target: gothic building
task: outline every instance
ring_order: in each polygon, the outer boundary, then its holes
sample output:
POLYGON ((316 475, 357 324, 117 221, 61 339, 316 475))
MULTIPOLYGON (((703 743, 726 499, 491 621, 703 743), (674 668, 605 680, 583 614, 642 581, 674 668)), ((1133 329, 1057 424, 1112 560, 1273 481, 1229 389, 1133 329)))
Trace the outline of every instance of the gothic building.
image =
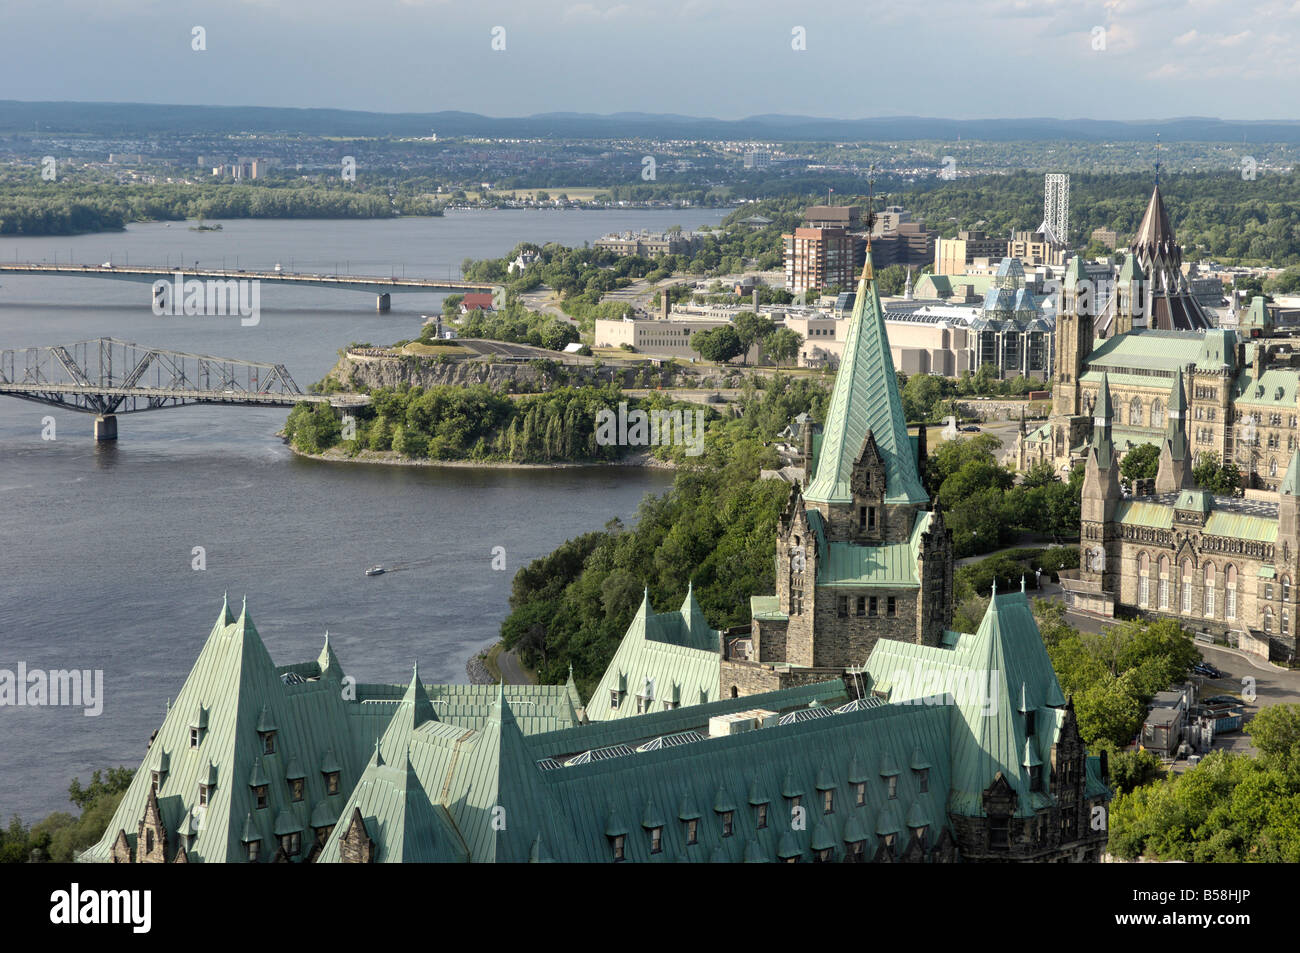
POLYGON ((1134 495, 1122 494, 1118 476, 1120 458, 1114 438, 1116 407, 1112 402, 1108 374, 1102 372, 1082 486, 1081 569, 1061 576, 1069 605, 1108 617, 1122 609, 1156 617, 1170 617, 1191 628, 1234 635, 1240 648, 1264 657, 1291 658, 1297 649, 1295 631, 1298 598, 1294 583, 1300 570, 1300 453, 1293 453, 1273 499, 1216 496, 1191 484, 1192 450, 1182 374, 1177 372, 1166 398, 1168 410, 1154 485, 1134 495))
POLYGON ((1168 421, 1170 392, 1176 378, 1186 381, 1183 420, 1192 463, 1208 460, 1238 465, 1244 489, 1278 490, 1290 456, 1299 448, 1297 422, 1300 418, 1300 355, 1284 344, 1241 340, 1233 330, 1209 327, 1203 311, 1180 272, 1181 256, 1157 187, 1116 285, 1103 306, 1096 303, 1103 296, 1087 278, 1082 261, 1072 258, 1066 272, 1056 330, 1057 340, 1052 411, 1047 423, 1019 435, 1015 449, 1020 471, 1045 461, 1062 477, 1085 460, 1102 376, 1108 379, 1113 409, 1111 440, 1120 457, 1139 444, 1160 444, 1168 421))
POLYGON ((640 715, 580 723, 571 686, 425 686, 415 673, 407 685, 361 685, 346 676, 328 644, 318 660, 276 666, 245 609, 236 620, 224 609, 100 841, 81 860, 120 863, 809 862, 1096 861, 1106 841, 1107 764, 1087 755, 1023 592, 996 595, 975 634, 944 633, 936 645, 882 639, 854 677, 861 694, 850 698, 840 678, 738 698, 659 706, 640 715))
POLYGON ((881 638, 937 646, 951 621, 953 595, 951 534, 936 503, 932 509, 920 475, 925 453, 923 433, 914 441, 906 427, 869 248, 824 426, 804 428, 806 490, 795 482, 779 521, 776 545, 776 594, 751 598, 752 625, 749 637, 729 640, 724 647, 721 677, 723 694, 748 694, 824 677, 863 664, 881 638))

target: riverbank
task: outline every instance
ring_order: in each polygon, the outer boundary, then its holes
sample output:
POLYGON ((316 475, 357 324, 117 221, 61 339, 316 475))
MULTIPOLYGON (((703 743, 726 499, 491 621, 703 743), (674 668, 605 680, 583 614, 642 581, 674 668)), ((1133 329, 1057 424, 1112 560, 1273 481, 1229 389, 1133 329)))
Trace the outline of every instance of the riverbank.
POLYGON ((647 452, 632 454, 618 460, 562 461, 543 463, 525 463, 505 461, 443 460, 406 457, 394 451, 380 451, 362 450, 354 455, 337 446, 320 453, 308 453, 295 448, 286 440, 286 444, 296 456, 333 463, 358 463, 400 466, 521 470, 548 470, 597 467, 642 467, 654 469, 677 470, 677 464, 670 460, 662 460, 647 452))

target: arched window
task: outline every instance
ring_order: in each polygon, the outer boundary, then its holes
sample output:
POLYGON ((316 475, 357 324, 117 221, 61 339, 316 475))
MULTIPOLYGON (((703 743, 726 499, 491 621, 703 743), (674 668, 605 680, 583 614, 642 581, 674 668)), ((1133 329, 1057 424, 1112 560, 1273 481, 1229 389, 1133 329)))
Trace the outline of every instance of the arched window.
POLYGON ((1231 620, 1236 618, 1237 574, 1235 567, 1229 563, 1225 570, 1226 591, 1225 596, 1225 618, 1231 620))
POLYGON ((1204 615, 1208 618, 1213 618, 1215 609, 1215 566, 1208 561, 1204 566, 1204 584, 1203 595, 1204 615))
POLYGON ((1140 426, 1142 421, 1142 407, 1140 399, 1136 396, 1130 401, 1129 408, 1129 425, 1140 426))
POLYGON ((1182 588, 1181 613, 1188 614, 1192 613, 1193 573, 1191 560, 1183 559, 1181 566, 1181 584, 1182 588))
POLYGON ((1138 603, 1140 607, 1145 608, 1149 607, 1150 601, 1150 563, 1149 556, 1143 552, 1138 554, 1138 578, 1139 582, 1138 597, 1138 603))
POLYGON ((1281 612, 1281 622, 1280 635, 1284 637, 1288 636, 1289 632, 1289 611, 1284 607, 1281 612))
POLYGON ((1271 634, 1272 630, 1273 614, 1271 607, 1266 607, 1263 616, 1263 631, 1266 636, 1271 634))
POLYGON ((1277 462, 1275 458, 1271 458, 1269 462, 1269 473, 1270 477, 1277 477, 1277 462))
POLYGON ((1289 576, 1284 575, 1281 580, 1281 597, 1284 602, 1289 602, 1291 597, 1291 581, 1289 576))
POLYGON ((1157 398, 1152 401, 1150 424, 1151 427, 1162 427, 1164 423, 1163 405, 1160 399, 1157 398))
POLYGON ((1170 604, 1170 559, 1163 554, 1159 559, 1158 568, 1158 609, 1167 610, 1170 604))

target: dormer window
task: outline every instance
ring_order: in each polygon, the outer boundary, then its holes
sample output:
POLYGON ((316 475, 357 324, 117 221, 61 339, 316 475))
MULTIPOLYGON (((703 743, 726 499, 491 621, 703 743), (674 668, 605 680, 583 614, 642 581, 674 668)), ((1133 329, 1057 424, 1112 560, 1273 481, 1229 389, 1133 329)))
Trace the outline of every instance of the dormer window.
POLYGON ((199 806, 205 806, 209 803, 210 789, 210 785, 201 782, 198 789, 198 802, 199 806))
POLYGON ((721 812, 722 828, 722 837, 731 837, 734 831, 734 811, 725 811, 721 812))
POLYGON ((831 848, 824 848, 814 852, 814 863, 829 863, 831 860, 831 848))
POLYGON ((688 847, 698 843, 698 819, 691 819, 686 822, 686 843, 688 847))
POLYGON ((610 838, 614 862, 621 862, 625 860, 625 835, 617 835, 610 838))
POLYGON ((756 805, 756 829, 766 829, 768 825, 768 805, 764 803, 756 805))
POLYGON ((286 856, 293 857, 299 854, 301 850, 301 832, 293 832, 281 835, 280 840, 281 848, 286 856))
POLYGON ((275 754, 275 743, 276 731, 266 731, 259 733, 261 737, 263 745, 263 753, 267 755, 275 754))
POLYGON ((862 839, 846 843, 847 853, 846 860, 851 863, 862 863, 864 856, 864 849, 865 843, 862 839))
POLYGON ((855 784, 855 798, 857 806, 863 806, 866 802, 866 786, 865 782, 859 782, 855 784))
POLYGON ((928 793, 928 782, 929 768, 923 768, 918 771, 918 775, 919 789, 920 793, 928 793))
POLYGON ((823 813, 828 815, 834 812, 834 790, 825 790, 823 793, 823 813))
POLYGON ((882 836, 883 843, 886 848, 893 849, 895 843, 896 835, 895 833, 887 833, 882 836))
POLYGON ((248 855, 249 862, 257 862, 260 855, 260 848, 261 844, 259 840, 249 841, 247 845, 248 855))
POLYGON ((621 693, 616 689, 610 689, 610 707, 614 709, 618 708, 621 697, 621 693))
POLYGON ((305 781, 301 777, 290 780, 291 799, 296 802, 304 800, 305 792, 305 781))
POLYGON ((154 770, 151 772, 152 780, 152 789, 155 794, 159 794, 162 781, 162 772, 159 770, 154 770))
POLYGON ((196 726, 191 726, 190 731, 190 748, 198 748, 201 737, 200 729, 196 726))
POLYGON ((896 799, 898 796, 898 779, 896 775, 892 775, 887 778, 888 794, 888 799, 896 799))
POLYGON ((1030 768, 1030 788, 1031 792, 1042 791, 1042 769, 1041 765, 1032 765, 1030 768))
POLYGON ((650 853, 655 854, 662 853, 663 849, 662 843, 663 831, 663 827, 655 827, 650 829, 650 853))
POLYGON ((253 791, 255 803, 257 809, 266 809, 268 802, 267 785, 258 785, 253 787, 253 791))

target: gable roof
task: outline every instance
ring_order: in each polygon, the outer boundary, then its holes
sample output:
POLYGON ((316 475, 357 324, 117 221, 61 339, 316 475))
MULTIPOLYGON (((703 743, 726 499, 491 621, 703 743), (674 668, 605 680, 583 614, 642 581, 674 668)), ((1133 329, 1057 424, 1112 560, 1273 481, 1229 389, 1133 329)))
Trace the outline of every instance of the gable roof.
POLYGON ((637 707, 631 696, 615 707, 611 704, 611 691, 650 697, 657 708, 667 701, 691 706, 705 700, 716 700, 720 666, 720 632, 710 628, 690 586, 679 611, 657 614, 651 609, 647 588, 640 606, 586 707, 587 719, 597 721, 636 715, 637 707))

